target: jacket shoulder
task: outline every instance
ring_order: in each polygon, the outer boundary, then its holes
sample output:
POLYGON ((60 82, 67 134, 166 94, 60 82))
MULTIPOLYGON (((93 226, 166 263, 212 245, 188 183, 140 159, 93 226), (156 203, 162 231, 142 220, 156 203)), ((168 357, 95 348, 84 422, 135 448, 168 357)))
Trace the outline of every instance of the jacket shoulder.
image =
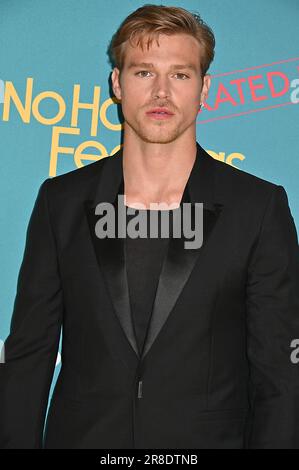
POLYGON ((256 202, 267 199, 275 191, 279 185, 275 183, 263 178, 233 166, 229 164, 211 157, 214 161, 214 165, 216 178, 216 186, 218 195, 225 199, 227 199, 231 202, 237 199, 242 202, 247 201, 256 202))
POLYGON ((88 164, 83 167, 72 170, 66 173, 49 178, 48 179, 49 190, 54 197, 56 196, 63 195, 63 197, 69 197, 81 196, 86 197, 93 186, 98 180, 100 173, 109 160, 115 157, 108 156, 100 159, 95 162, 88 164))

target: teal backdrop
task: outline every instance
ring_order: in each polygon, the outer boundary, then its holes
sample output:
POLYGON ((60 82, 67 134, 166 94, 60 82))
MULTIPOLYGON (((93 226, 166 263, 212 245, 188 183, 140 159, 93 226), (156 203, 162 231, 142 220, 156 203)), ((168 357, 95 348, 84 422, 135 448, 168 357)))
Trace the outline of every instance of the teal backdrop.
MULTIPOLYGON (((39 186, 46 178, 65 173, 115 153, 121 143, 121 120, 117 111, 118 105, 112 98, 109 85, 111 65, 108 59, 107 48, 112 35, 126 16, 145 3, 133 0, 0 0, 0 151, 2 162, 0 166, 0 226, 1 230, 0 245, 0 339, 4 340, 8 335, 19 269, 23 254, 27 226, 39 186), (82 102, 91 106, 83 108, 82 102)), ((298 178, 299 162, 299 49, 298 34, 299 0, 188 0, 176 1, 161 3, 170 6, 180 6, 197 13, 212 27, 216 37, 216 55, 209 71, 212 77, 212 84, 207 102, 197 121, 197 140, 212 156, 262 178, 283 186, 287 192, 290 206, 297 228, 299 224, 298 178)), ((60 369, 59 355, 51 392, 60 369)))

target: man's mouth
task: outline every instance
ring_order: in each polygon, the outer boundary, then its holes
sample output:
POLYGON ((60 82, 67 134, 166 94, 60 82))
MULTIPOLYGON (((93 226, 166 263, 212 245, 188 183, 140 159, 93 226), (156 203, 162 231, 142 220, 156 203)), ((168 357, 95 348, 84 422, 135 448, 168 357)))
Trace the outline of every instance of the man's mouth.
POLYGON ((160 120, 164 120, 172 118, 174 116, 173 114, 161 113, 154 112, 152 113, 147 113, 148 116, 152 118, 160 120))
POLYGON ((164 108, 158 109, 160 108, 155 108, 150 111, 146 113, 148 115, 157 119, 165 119, 169 118, 175 114, 171 113, 168 109, 162 109, 164 108))
POLYGON ((168 108, 164 107, 156 107, 158 108, 154 108, 150 110, 147 114, 162 114, 173 115, 173 114, 168 108))

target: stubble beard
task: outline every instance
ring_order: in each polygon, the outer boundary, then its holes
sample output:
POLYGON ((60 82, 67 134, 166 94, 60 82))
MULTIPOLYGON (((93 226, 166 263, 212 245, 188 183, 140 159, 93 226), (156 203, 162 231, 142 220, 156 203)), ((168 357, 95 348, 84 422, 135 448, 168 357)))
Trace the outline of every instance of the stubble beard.
MULTIPOLYGON (((179 127, 170 122, 166 121, 154 121, 149 118, 145 117, 143 121, 140 120, 133 122, 126 121, 126 125, 128 125, 139 138, 145 142, 150 143, 158 143, 165 144, 170 143, 177 139, 180 134, 179 127)), ((169 119, 175 119, 174 117, 169 119)))

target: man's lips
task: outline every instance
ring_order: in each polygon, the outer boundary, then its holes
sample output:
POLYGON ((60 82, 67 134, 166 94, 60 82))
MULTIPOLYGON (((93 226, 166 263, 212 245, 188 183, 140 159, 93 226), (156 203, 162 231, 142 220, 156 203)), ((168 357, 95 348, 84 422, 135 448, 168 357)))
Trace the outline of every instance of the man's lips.
POLYGON ((162 114, 173 115, 173 114, 168 108, 158 107, 159 108, 154 108, 147 112, 147 114, 162 114))
POLYGON ((150 117, 160 120, 168 119, 174 115, 169 109, 165 108, 153 108, 153 109, 147 112, 146 114, 150 117))

